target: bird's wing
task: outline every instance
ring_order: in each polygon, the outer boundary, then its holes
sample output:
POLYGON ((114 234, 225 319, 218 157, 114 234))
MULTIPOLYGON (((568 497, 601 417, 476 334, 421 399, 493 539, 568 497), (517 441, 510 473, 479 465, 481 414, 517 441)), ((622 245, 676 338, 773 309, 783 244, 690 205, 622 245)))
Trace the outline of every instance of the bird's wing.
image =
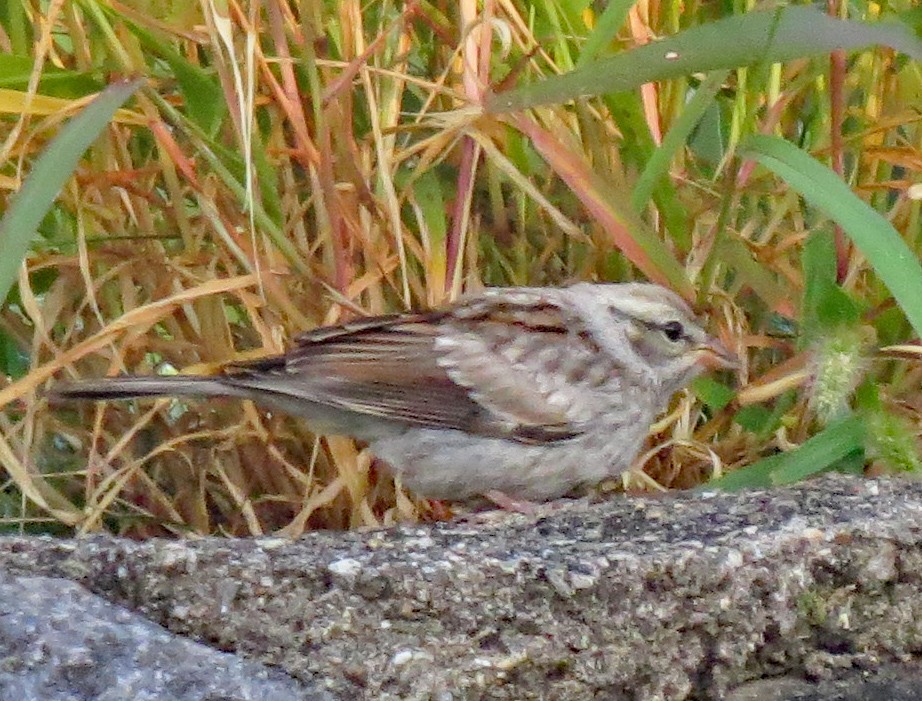
POLYGON ((510 299, 500 295, 481 297, 440 312, 372 318, 303 334, 288 354, 225 368, 229 382, 351 411, 419 426, 453 429, 530 443, 544 443, 571 438, 583 431, 583 415, 572 406, 578 395, 561 392, 560 372, 592 360, 599 352, 560 307, 525 292, 510 299))

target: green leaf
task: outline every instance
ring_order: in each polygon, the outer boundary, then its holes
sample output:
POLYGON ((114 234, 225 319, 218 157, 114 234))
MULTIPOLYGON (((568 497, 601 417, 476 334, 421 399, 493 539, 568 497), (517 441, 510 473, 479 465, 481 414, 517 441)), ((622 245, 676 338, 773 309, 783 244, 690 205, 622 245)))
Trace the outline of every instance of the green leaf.
POLYGON ((742 150, 743 155, 753 158, 783 179, 810 204, 822 210, 834 221, 838 223, 874 268, 906 315, 918 335, 922 336, 922 269, 918 259, 888 220, 874 210, 849 189, 837 174, 788 142, 776 137, 758 135, 748 139, 742 150))
POLYGON ((802 261, 804 272, 804 300, 802 326, 805 330, 805 335, 810 337, 844 326, 856 326, 860 319, 861 310, 854 300, 836 283, 836 254, 834 236, 832 230, 821 230, 815 232, 808 237, 804 246, 802 261))
POLYGON ((713 178, 715 169, 723 160, 727 151, 728 129, 725 125, 720 103, 714 100, 708 106, 698 123, 693 130, 688 140, 688 146, 691 152, 699 160, 699 167, 706 164, 711 167, 706 170, 713 178))
POLYGON ((222 90, 217 77, 189 61, 170 45, 157 39, 155 35, 129 21, 128 25, 144 47, 153 54, 161 57, 169 66, 175 76, 186 107, 186 115, 209 136, 214 137, 227 113, 227 109, 222 90))
POLYGON ((836 255, 834 233, 828 229, 814 231, 808 236, 804 244, 801 261, 804 272, 804 309, 811 309, 817 306, 818 293, 817 286, 823 282, 836 282, 836 255))
POLYGON ((118 82, 105 89, 79 114, 66 124, 38 158, 22 187, 12 198, 9 207, 0 221, 0 300, 5 300, 17 277, 20 266, 27 253, 34 234, 64 185, 71 176, 83 154, 102 132, 118 109, 142 84, 142 80, 118 82))
POLYGON ((29 353, 16 342, 15 338, 4 330, 0 328, 0 371, 9 378, 16 380, 26 375, 30 366, 30 360, 29 353))
POLYGON ((694 73, 784 61, 831 52, 837 49, 854 50, 877 44, 888 46, 922 61, 922 43, 905 24, 897 22, 868 23, 837 19, 813 8, 804 6, 789 6, 769 11, 760 11, 737 15, 688 29, 677 34, 610 57, 587 63, 568 73, 487 97, 485 111, 493 113, 517 111, 541 105, 558 103, 583 97, 630 90, 648 82, 683 77, 694 73))
POLYGON ((865 421, 868 438, 868 452, 871 458, 881 461, 888 469, 895 472, 922 473, 922 460, 919 455, 914 427, 906 418, 888 411, 883 407, 876 411, 866 412, 865 421))
POLYGON ((861 318, 861 310, 857 303, 850 297, 848 293, 835 283, 822 280, 818 286, 815 312, 816 328, 827 330, 845 326, 856 326, 861 318))
POLYGON ((168 62, 176 77, 187 108, 188 116, 200 126, 204 132, 210 136, 215 136, 227 112, 223 94, 216 78, 172 52, 165 52, 164 59, 168 62))
POLYGON ((774 407, 770 409, 762 405, 753 405, 742 407, 734 417, 734 421, 747 430, 755 434, 759 440, 765 440, 781 425, 786 414, 797 401, 797 394, 792 391, 783 393, 774 403, 774 407))
POLYGON ((749 488, 766 488, 800 481, 815 474, 837 467, 841 462, 864 448, 864 423, 862 418, 856 415, 850 415, 830 425, 794 450, 765 458, 750 466, 730 473, 706 484, 707 488, 717 488, 732 491, 749 488))
POLYGON ((730 387, 708 376, 696 378, 691 387, 695 395, 707 406, 714 411, 718 411, 724 408, 731 402, 735 395, 735 391, 730 387))
POLYGON ((768 408, 762 405, 751 405, 740 408, 734 416, 734 421, 751 433, 760 434, 769 433, 774 430, 777 424, 777 420, 773 412, 768 408))
POLYGON ((0 2, 0 24, 11 47, 13 53, 25 55, 33 48, 34 39, 33 34, 33 25, 25 8, 25 3, 13 1, 0 2))
POLYGON ((425 172, 415 180, 414 185, 415 195, 427 227, 428 232, 431 238, 429 244, 435 251, 444 246, 444 242, 447 236, 447 223, 445 213, 446 211, 442 186, 435 172, 430 170, 425 172))
POLYGON ((855 390, 855 405, 860 411, 869 412, 878 411, 882 410, 883 404, 880 395, 879 389, 876 383, 870 380, 866 380, 855 390))
MULTIPOLYGON (((105 85, 98 79, 88 74, 62 69, 52 65, 45 65, 39 78, 38 89, 43 95, 66 98, 80 97, 100 91, 105 85)), ((0 54, 0 88, 23 91, 27 88, 32 74, 35 68, 35 59, 30 56, 7 54, 0 54)))

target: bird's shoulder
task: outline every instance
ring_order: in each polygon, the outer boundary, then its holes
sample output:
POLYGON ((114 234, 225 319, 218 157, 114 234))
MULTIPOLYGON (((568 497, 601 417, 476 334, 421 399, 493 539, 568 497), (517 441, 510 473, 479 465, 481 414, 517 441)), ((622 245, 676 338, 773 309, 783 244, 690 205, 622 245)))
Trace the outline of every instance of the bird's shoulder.
POLYGON ((562 302, 559 293, 538 288, 506 288, 468 297, 440 310, 364 318, 300 334, 291 350, 283 355, 230 368, 228 372, 262 376, 268 384, 274 382, 268 375, 290 378, 274 385, 288 391, 293 387, 313 401, 424 426, 448 428, 531 443, 552 442, 581 434, 597 410, 597 402, 585 392, 616 380, 614 363, 599 350, 575 313, 562 302))

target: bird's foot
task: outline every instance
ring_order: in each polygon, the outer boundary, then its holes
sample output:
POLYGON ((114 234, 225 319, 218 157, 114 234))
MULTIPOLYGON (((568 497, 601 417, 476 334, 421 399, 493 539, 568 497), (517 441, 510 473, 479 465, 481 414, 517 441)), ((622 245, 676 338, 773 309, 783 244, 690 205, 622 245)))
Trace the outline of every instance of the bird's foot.
POLYGON ((425 499, 426 508, 423 514, 423 520, 435 522, 446 521, 450 521, 455 517, 456 513, 449 502, 437 499, 425 499))
POLYGON ((526 500, 513 498, 498 490, 489 490, 482 495, 501 509, 512 512, 528 515, 532 515, 538 512, 540 505, 536 503, 526 500))

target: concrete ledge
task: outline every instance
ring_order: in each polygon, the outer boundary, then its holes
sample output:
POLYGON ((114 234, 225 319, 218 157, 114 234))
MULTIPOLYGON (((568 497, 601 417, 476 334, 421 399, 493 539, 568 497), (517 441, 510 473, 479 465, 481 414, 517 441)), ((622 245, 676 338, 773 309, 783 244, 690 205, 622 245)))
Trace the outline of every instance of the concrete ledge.
POLYGON ((66 578, 173 631, 275 666, 339 699, 721 699, 744 682, 777 676, 819 680, 912 660, 922 649, 922 483, 829 477, 800 487, 741 494, 679 494, 656 498, 619 498, 594 506, 574 504, 537 516, 512 515, 486 523, 453 523, 361 533, 317 533, 296 542, 269 539, 135 542, 103 537, 64 541, 38 538, 0 538, 0 568, 11 575, 66 578))

